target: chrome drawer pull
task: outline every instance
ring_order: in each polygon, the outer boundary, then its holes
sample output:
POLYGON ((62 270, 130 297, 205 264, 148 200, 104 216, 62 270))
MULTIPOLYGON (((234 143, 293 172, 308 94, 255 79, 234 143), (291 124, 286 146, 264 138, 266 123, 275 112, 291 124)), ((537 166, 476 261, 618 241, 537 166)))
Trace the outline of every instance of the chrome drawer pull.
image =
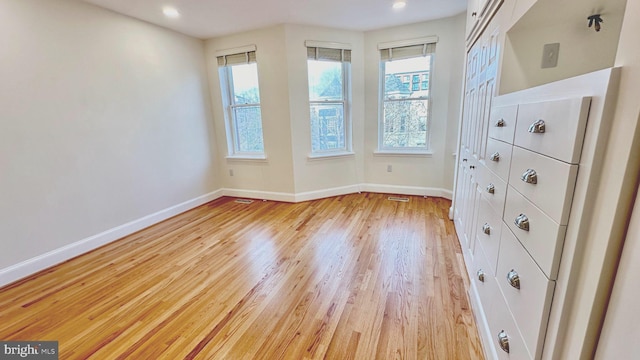
POLYGON ((511 286, 517 289, 520 289, 520 285, 519 276, 517 272, 513 269, 507 274, 507 278, 511 286))
POLYGON ((537 172, 533 169, 527 169, 521 176, 521 180, 527 183, 532 184, 537 184, 537 172))
POLYGON ((482 229, 484 233, 485 234, 490 235, 491 231, 491 228, 489 224, 487 223, 485 223, 482 227, 482 229))
POLYGON ((490 183, 486 188, 486 191, 491 194, 494 194, 495 192, 495 188, 494 184, 490 183))
POLYGON ((500 160, 500 156, 499 152, 497 152, 493 153, 490 157, 490 160, 496 162, 498 162, 500 160))
POLYGON ((505 122, 502 118, 498 120, 495 125, 497 127, 503 127, 505 126, 505 122))
POLYGON ((533 133, 545 133, 545 124, 544 120, 540 119, 541 120, 538 120, 529 126, 528 131, 528 132, 533 133))
POLYGON ((479 269, 477 272, 477 276, 479 281, 482 282, 486 281, 485 280, 485 274, 482 269, 479 269))
POLYGON ((507 353, 509 353, 509 340, 507 335, 505 331, 503 330, 502 329, 498 335, 498 342, 502 350, 506 352, 507 353))
POLYGON ((520 214, 514 221, 515 225, 519 228, 526 231, 529 231, 529 222, 528 217, 524 214, 520 214))

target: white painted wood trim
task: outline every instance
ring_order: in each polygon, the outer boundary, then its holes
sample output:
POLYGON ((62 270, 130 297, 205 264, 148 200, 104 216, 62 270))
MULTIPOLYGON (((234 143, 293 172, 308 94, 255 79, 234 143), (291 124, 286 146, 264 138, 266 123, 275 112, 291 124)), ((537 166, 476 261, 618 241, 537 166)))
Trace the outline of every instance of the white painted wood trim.
POLYGON ((90 251, 155 224, 181 213, 221 197, 223 194, 221 190, 215 191, 181 203, 105 231, 40 255, 0 270, 0 286, 3 286, 75 257, 90 251))
POLYGON ((378 50, 381 50, 393 48, 411 46, 425 44, 436 43, 439 41, 438 36, 429 36, 425 37, 413 39, 394 41, 386 42, 382 42, 378 44, 378 50))
POLYGON ((421 187, 377 184, 369 184, 365 183, 360 185, 361 191, 365 192, 388 193, 407 195, 411 195, 435 197, 441 197, 450 200, 452 199, 452 190, 445 189, 441 188, 421 187))
POLYGON ((355 184, 347 186, 300 193, 287 193, 223 188, 173 206, 113 228, 35 257, 21 262, 0 270, 0 286, 6 285, 83 254, 160 222, 201 205, 224 196, 287 202, 294 203, 360 192, 392 193, 396 194, 441 197, 451 200, 452 192, 446 189, 419 187, 372 184, 355 184))
POLYGON ((352 48, 351 44, 345 43, 336 42, 318 41, 310 40, 306 40, 305 42, 305 46, 308 47, 313 47, 328 48, 333 49, 348 50, 352 50, 352 48))
POLYGON ((256 45, 247 45, 247 46, 225 49, 218 50, 215 52, 216 56, 217 57, 230 55, 239 54, 245 53, 258 50, 256 45))
POLYGON ((471 280, 470 285, 471 287, 468 293, 472 310, 483 347, 484 353, 486 359, 498 359, 497 353, 492 341, 492 335, 488 323, 488 321, 483 310, 475 283, 471 280))

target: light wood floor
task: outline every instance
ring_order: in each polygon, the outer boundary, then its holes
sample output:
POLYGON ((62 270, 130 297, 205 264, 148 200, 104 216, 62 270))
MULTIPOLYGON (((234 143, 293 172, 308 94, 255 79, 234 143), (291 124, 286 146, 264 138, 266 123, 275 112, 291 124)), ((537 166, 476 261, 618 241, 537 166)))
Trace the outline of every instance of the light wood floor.
POLYGON ((482 351, 466 291, 468 284, 452 222, 446 219, 450 202, 444 199, 411 197, 408 203, 387 201, 387 195, 362 193, 295 204, 257 201, 245 206, 225 197, 185 213, 0 290, 0 340, 58 340, 62 359, 480 359, 482 351))

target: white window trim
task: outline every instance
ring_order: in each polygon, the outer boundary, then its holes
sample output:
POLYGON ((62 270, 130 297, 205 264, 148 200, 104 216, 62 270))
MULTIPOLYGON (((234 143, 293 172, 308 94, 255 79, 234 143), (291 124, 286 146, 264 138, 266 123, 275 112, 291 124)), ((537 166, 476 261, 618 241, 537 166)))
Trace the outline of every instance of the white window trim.
MULTIPOLYGON (((261 103, 249 104, 235 104, 233 97, 233 86, 231 72, 232 66, 225 66, 219 68, 220 81, 225 84, 221 88, 223 100, 225 123, 226 123, 225 130, 227 143, 228 159, 241 160, 239 159, 256 160, 266 160, 266 155, 265 151, 259 152, 251 152, 239 151, 236 136, 237 134, 234 113, 234 109, 239 107, 258 106, 262 112, 261 103)), ((263 147, 264 145, 264 130, 263 132, 263 147)), ((232 50, 236 50, 241 48, 231 49, 232 50)))
MULTIPOLYGON (((315 159, 325 157, 336 157, 350 154, 353 152, 352 141, 352 128, 351 105, 351 66, 349 62, 341 62, 342 66, 343 86, 343 100, 338 100, 316 101, 309 100, 309 110, 313 104, 343 104, 343 113, 345 144, 344 148, 324 150, 318 150, 314 151, 312 146, 308 159, 315 159)), ((312 132, 310 131, 309 133, 311 144, 313 143, 312 132)), ((309 118, 309 123, 311 127, 311 122, 309 118)))
POLYGON ((215 54, 216 58, 221 56, 225 56, 244 53, 257 51, 257 46, 255 45, 247 45, 247 46, 218 50, 217 50, 215 54))
POLYGON ((390 150, 384 149, 386 150, 376 150, 373 152, 374 156, 387 156, 410 157, 432 157, 434 154, 434 152, 430 150, 407 150, 403 149, 397 150, 390 150))
MULTIPOLYGON (((432 117, 432 100, 431 102, 433 87, 432 88, 433 80, 432 76, 434 72, 434 57, 430 55, 429 86, 429 96, 416 98, 411 100, 423 100, 425 99, 429 101, 427 120, 426 147, 387 147, 383 146, 384 140, 384 106, 385 102, 384 98, 385 78, 385 62, 380 60, 379 71, 379 85, 378 108, 378 141, 377 148, 374 152, 374 155, 386 155, 429 156, 433 154, 431 147, 431 137, 432 133, 431 129, 432 117)), ((409 43, 405 46, 416 45, 413 43, 409 43)), ((402 42, 391 42, 394 44, 402 42)))
POLYGON ((412 46, 417 45, 424 44, 437 43, 439 39, 438 36, 433 35, 435 36, 431 36, 413 39, 394 41, 386 42, 382 42, 378 44, 378 50, 382 50, 400 47, 412 46))
POLYGON ((308 154, 307 159, 311 161, 320 160, 332 159, 337 158, 341 158, 355 156, 355 152, 351 151, 340 151, 342 152, 322 153, 312 153, 308 154))

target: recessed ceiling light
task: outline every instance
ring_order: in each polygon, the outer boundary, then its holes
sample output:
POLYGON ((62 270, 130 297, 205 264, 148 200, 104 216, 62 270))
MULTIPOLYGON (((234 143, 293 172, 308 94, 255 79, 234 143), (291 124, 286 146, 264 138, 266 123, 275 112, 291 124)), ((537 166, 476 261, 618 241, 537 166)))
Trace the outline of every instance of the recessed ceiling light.
POLYGON ((176 18, 180 16, 180 15, 179 11, 175 8, 171 7, 164 7, 163 10, 164 15, 170 18, 176 18))
POLYGON ((396 9, 400 9, 405 7, 406 5, 406 1, 404 0, 395 0, 393 3, 393 8, 396 9))

